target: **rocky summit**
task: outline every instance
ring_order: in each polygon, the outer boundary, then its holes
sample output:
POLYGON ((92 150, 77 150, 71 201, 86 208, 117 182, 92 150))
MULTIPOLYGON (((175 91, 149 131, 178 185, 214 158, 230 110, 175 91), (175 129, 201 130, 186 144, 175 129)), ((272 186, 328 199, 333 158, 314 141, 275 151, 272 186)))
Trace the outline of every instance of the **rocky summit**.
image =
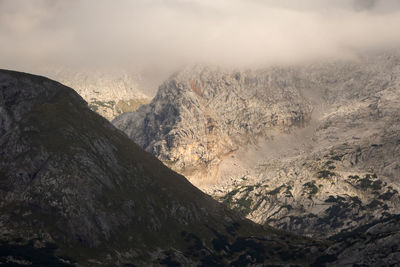
POLYGON ((203 187, 217 182, 220 175, 219 171, 221 162, 235 153, 239 148, 256 142, 259 136, 269 137, 272 132, 290 132, 293 128, 302 127, 310 121, 312 110, 311 104, 296 87, 287 84, 286 77, 278 75, 278 70, 274 73, 259 71, 230 72, 216 67, 197 66, 192 68, 188 68, 174 75, 161 86, 156 96, 150 104, 144 106, 134 113, 125 113, 113 120, 113 124, 125 132, 139 145, 155 155, 169 166, 188 177, 196 185, 203 187))
POLYGON ((174 75, 162 85, 153 101, 135 112, 121 115, 113 121, 114 125, 126 132, 134 141, 177 171, 186 175, 195 185, 253 221, 299 234, 317 238, 327 238, 337 243, 328 250, 331 256, 325 254, 317 264, 345 265, 360 264, 383 266, 400 263, 400 249, 394 240, 398 237, 398 215, 400 211, 400 181, 400 55, 399 50, 359 55, 358 59, 325 62, 287 67, 272 67, 261 70, 236 71, 205 66, 190 67, 174 75))
POLYGON ((21 265, 44 266, 94 266, 105 265, 120 266, 147 265, 186 266, 307 265, 317 261, 324 262, 323 251, 333 242, 329 241, 317 241, 253 223, 227 208, 196 188, 182 176, 172 171, 152 155, 142 149, 105 119, 89 109, 87 103, 72 89, 46 78, 23 73, 0 70, 0 263, 15 266, 21 265))

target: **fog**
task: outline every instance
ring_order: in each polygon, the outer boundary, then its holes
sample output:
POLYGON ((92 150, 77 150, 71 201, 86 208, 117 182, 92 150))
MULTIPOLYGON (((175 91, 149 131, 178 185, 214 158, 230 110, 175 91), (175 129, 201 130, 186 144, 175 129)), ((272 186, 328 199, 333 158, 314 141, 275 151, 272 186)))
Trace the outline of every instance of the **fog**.
POLYGON ((400 47, 400 1, 395 0, 248 0, 71 0, 0 0, 0 68, 35 71, 39 67, 55 65, 88 66, 106 66, 113 65, 146 68, 175 68, 180 65, 195 63, 224 64, 235 66, 245 66, 277 64, 289 64, 322 59, 355 57, 359 52, 400 47))

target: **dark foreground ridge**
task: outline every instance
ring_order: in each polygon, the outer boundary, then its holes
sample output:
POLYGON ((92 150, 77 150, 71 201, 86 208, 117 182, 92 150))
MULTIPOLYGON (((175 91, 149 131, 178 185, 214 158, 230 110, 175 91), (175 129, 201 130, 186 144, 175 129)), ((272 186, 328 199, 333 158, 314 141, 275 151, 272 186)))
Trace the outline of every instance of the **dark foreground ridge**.
POLYGON ((31 264, 35 266, 56 265, 80 265, 87 266, 104 264, 121 265, 127 264, 142 265, 153 263, 169 265, 229 265, 244 266, 250 264, 295 264, 306 265, 312 262, 326 246, 322 243, 257 225, 235 214, 193 186, 183 177, 170 170, 154 157, 140 148, 123 133, 115 128, 106 120, 90 110, 84 100, 73 90, 47 78, 12 71, 0 70, 0 263, 15 264, 31 264))

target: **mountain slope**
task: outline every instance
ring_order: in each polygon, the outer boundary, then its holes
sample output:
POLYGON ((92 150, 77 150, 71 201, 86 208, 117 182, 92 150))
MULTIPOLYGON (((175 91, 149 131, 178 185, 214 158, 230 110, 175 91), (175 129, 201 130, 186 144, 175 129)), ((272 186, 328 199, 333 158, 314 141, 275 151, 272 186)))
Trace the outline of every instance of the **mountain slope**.
POLYGON ((144 151, 102 117, 91 111, 81 97, 71 89, 46 78, 17 72, 0 70, 0 262, 4 263, 45 265, 49 264, 68 265, 77 263, 84 266, 106 264, 118 265, 155 263, 160 264, 208 265, 229 264, 239 266, 250 264, 301 264, 310 263, 326 245, 321 243, 275 230, 269 227, 261 227, 237 215, 194 187, 183 177, 171 171, 152 155, 144 151))
POLYGON ((399 168, 400 146, 400 55, 399 51, 362 55, 357 60, 328 62, 302 66, 278 67, 243 72, 203 67, 189 68, 173 76, 160 87, 157 95, 150 104, 133 113, 122 114, 112 122, 128 134, 136 142, 179 172, 184 173, 203 190, 258 223, 270 225, 297 233, 317 237, 324 237, 355 229, 374 220, 380 220, 399 213, 400 194, 399 168), (212 113, 217 130, 213 130, 213 143, 207 136, 205 116, 212 113), (212 183, 202 183, 201 176, 209 177, 209 173, 191 173, 187 167, 212 172, 212 183), (280 118, 286 118, 283 125, 271 122, 271 110, 280 118), (225 149, 220 149, 221 144, 234 144, 225 149), (221 151, 222 157, 212 151, 221 151))
POLYGON ((381 54, 363 58, 357 62, 337 62, 333 64, 312 66, 298 72, 298 77, 305 77, 298 86, 304 91, 311 90, 317 97, 318 103, 323 103, 327 107, 305 128, 306 134, 278 137, 275 141, 265 142, 264 150, 248 178, 238 186, 232 186, 220 191, 213 191, 226 203, 246 213, 249 218, 260 223, 267 223, 276 227, 301 234, 324 237, 353 229, 374 220, 381 219, 400 213, 399 205, 400 201, 399 161, 400 153, 400 123, 399 119, 400 109, 400 54, 381 54), (270 150, 281 149, 286 153, 269 154, 270 150), (239 204, 247 201, 247 207, 239 204), (285 140, 289 144, 281 144, 285 140))
POLYGON ((318 258, 312 266, 320 266, 322 265, 329 266, 397 266, 400 261, 400 249, 398 242, 400 235, 400 215, 394 215, 384 219, 373 221, 350 232, 333 236, 329 239, 335 243, 330 246, 320 258, 318 258))
POLYGON ((285 78, 260 71, 253 71, 235 72, 213 67, 196 66, 187 68, 173 76, 160 86, 158 93, 149 105, 144 106, 134 113, 122 114, 113 120, 113 124, 125 132, 137 143, 146 150, 152 153, 171 167, 189 178, 195 185, 204 187, 218 182, 220 163, 244 145, 255 143, 260 136, 268 138, 274 132, 289 132, 292 128, 301 127, 309 122, 312 109, 310 104, 296 87, 286 86, 285 78))

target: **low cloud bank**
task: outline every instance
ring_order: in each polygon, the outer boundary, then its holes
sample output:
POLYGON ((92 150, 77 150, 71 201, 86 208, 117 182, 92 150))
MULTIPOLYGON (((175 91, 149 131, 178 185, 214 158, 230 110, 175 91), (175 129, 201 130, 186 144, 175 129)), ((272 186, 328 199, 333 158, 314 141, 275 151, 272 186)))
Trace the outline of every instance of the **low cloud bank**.
POLYGON ((29 0, 0 0, 0 68, 6 68, 30 71, 51 65, 99 66, 118 65, 145 68, 174 68, 180 65, 199 62, 204 63, 244 66, 276 64, 289 64, 319 59, 340 58, 352 57, 361 51, 365 51, 400 47, 400 36, 398 29, 400 22, 400 3, 396 0, 279 0, 120 0, 116 1, 106 0, 29 0))

